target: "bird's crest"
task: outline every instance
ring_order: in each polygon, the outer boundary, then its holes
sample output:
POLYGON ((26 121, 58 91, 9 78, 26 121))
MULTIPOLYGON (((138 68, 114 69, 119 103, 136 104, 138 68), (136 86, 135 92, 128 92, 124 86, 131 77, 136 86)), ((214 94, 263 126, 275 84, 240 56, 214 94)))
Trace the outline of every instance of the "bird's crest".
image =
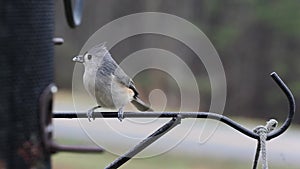
POLYGON ((107 48, 106 47, 106 43, 108 42, 105 42, 101 43, 92 47, 88 52, 92 54, 99 54, 99 53, 103 55, 107 52, 108 52, 107 48))

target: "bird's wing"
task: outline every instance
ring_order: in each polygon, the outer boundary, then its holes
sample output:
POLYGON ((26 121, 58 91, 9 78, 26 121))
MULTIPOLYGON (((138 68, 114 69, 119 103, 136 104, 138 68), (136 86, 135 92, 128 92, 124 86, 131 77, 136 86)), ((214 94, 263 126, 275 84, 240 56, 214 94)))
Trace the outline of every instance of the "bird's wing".
POLYGON ((133 81, 129 76, 125 74, 125 73, 118 65, 118 67, 114 72, 114 74, 116 78, 120 83, 124 85, 130 89, 134 92, 134 97, 135 99, 138 95, 138 92, 135 86, 133 81))
POLYGON ((122 69, 115 61, 111 56, 109 52, 107 52, 103 58, 103 64, 106 64, 100 67, 98 71, 103 76, 110 77, 114 76, 115 80, 116 80, 130 89, 134 92, 134 97, 135 99, 138 95, 138 92, 132 80, 122 69))
POLYGON ((138 110, 143 111, 153 111, 153 109, 152 109, 141 100, 140 100, 138 96, 138 92, 136 88, 132 79, 126 75, 124 71, 118 66, 118 67, 114 72, 113 74, 116 79, 117 80, 122 84, 129 88, 130 89, 134 92, 133 100, 131 102, 138 110))

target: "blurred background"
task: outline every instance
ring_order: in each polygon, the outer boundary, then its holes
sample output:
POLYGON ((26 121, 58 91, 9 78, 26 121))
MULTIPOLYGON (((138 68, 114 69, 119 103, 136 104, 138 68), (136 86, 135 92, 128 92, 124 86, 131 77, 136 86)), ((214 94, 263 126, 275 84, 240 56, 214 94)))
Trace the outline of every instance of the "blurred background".
MULTIPOLYGON (((296 99, 300 96, 300 59, 298 55, 300 51, 300 4, 297 0, 277 1, 271 1, 248 0, 244 1, 230 0, 226 1, 210 0, 116 0, 84 1, 82 25, 72 30, 67 24, 64 14, 63 2, 58 0, 54 3, 56 7, 55 26, 55 36, 64 38, 65 44, 55 47, 55 81, 59 88, 54 105, 55 111, 74 111, 72 96, 72 80, 74 64, 71 60, 73 56, 77 55, 87 40, 93 33, 106 24, 125 15, 141 12, 161 12, 171 14, 185 19, 194 24, 205 33, 216 49, 224 66, 227 83, 227 96, 224 115, 231 117, 250 128, 263 123, 270 118, 276 118, 281 124, 286 117, 287 109, 287 100, 268 74, 275 70, 291 89, 296 99)), ((156 157, 132 160, 123 168, 225 168, 251 168, 256 142, 248 138, 221 124, 208 142, 200 146, 198 144, 199 138, 195 136, 189 136, 172 151, 156 157)), ((211 89, 208 75, 201 61, 188 47, 174 39, 165 36, 150 34, 142 34, 125 39, 111 49, 112 56, 119 63, 133 52, 146 48, 160 48, 173 52, 189 66, 196 77, 201 97, 199 111, 208 111, 211 97, 211 89)), ((293 128, 281 137, 271 141, 268 148, 271 168, 299 168, 300 164, 296 157, 300 156, 300 133, 296 124, 293 128)), ((167 110, 178 111, 180 100, 180 94, 173 78, 162 72, 155 70, 149 70, 139 74, 133 78, 143 98, 146 102, 149 94, 153 89, 160 89, 165 92, 167 99, 167 110)), ((87 168, 104 167, 117 157, 113 154, 107 153, 103 155, 78 155, 61 153, 53 157, 54 168, 87 168)), ((60 143, 75 144, 94 144, 82 130, 76 120, 55 120, 56 138, 60 143)), ((115 142, 108 136, 100 135, 106 132, 101 130, 99 125, 94 131, 99 131, 99 139, 103 139, 109 142, 115 142)), ((300 117, 296 112, 294 124, 300 123, 300 117)), ((196 136, 199 130, 192 130, 196 136)), ((196 123, 201 125, 201 120, 196 123)), ((175 131, 175 136, 180 131, 175 131)))

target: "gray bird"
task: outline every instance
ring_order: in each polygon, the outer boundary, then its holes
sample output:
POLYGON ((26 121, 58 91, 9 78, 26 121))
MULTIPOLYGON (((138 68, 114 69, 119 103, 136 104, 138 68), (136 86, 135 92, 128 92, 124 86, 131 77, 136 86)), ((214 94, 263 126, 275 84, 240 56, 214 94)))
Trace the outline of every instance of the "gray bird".
POLYGON ((84 69, 83 82, 84 86, 88 93, 94 98, 95 98, 98 105, 92 108, 87 112, 88 120, 91 121, 90 119, 93 115, 94 110, 101 107, 105 108, 114 109, 118 109, 118 117, 121 122, 123 118, 123 107, 131 102, 138 110, 143 111, 153 111, 143 101, 139 99, 137 90, 131 78, 127 76, 123 70, 119 66, 111 56, 111 55, 105 46, 105 42, 95 46, 82 55, 79 55, 73 58, 73 61, 83 63, 85 70, 84 69))

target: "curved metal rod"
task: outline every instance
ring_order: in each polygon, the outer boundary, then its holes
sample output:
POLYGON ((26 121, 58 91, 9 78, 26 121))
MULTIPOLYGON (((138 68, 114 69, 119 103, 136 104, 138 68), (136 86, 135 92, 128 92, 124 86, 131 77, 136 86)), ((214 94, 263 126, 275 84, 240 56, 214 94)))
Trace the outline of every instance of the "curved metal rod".
MULTIPOLYGON (((250 130, 236 122, 227 117, 220 114, 213 113, 207 112, 175 112, 177 113, 171 112, 124 112, 124 118, 169 118, 176 117, 180 115, 182 119, 187 118, 206 118, 210 119, 219 120, 224 123, 246 135, 250 137, 255 139, 259 139, 259 136, 251 130, 250 130)), ((290 125, 294 115, 295 111, 295 101, 293 96, 290 90, 274 71, 271 76, 275 82, 276 82, 287 97, 289 102, 289 113, 287 118, 282 126, 278 129, 268 134, 267 141, 278 136, 285 132, 290 125)), ((87 118, 86 113, 57 113, 53 114, 53 118, 87 118)), ((95 118, 117 118, 119 113, 115 112, 95 112, 94 115, 95 118)))
POLYGON ((273 79, 284 93, 286 96, 288 100, 289 104, 289 112, 287 117, 283 125, 278 129, 273 132, 269 133, 267 137, 267 140, 270 140, 280 135, 287 130, 291 123, 294 115, 295 113, 296 106, 294 97, 291 91, 290 90, 277 74, 278 73, 273 72, 270 74, 273 79))
POLYGON ((75 0, 75 2, 73 6, 72 4, 72 0, 64 0, 65 12, 66 18, 68 23, 71 28, 74 28, 80 25, 82 18, 83 1, 81 0, 75 0))

